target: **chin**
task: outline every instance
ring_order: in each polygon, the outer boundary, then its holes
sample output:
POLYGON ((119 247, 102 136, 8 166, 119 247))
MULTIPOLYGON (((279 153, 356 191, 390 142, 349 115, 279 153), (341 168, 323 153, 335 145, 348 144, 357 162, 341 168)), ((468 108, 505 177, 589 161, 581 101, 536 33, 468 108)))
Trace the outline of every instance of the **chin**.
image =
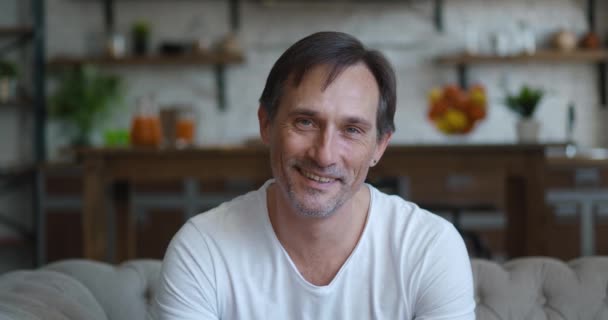
POLYGON ((307 199, 302 199, 302 197, 297 194, 293 190, 289 190, 288 193, 289 200, 297 213, 299 215, 303 217, 319 218, 323 218, 332 216, 343 203, 343 201, 332 199, 330 199, 323 201, 317 197, 312 196, 312 200, 310 197, 304 197, 307 199))

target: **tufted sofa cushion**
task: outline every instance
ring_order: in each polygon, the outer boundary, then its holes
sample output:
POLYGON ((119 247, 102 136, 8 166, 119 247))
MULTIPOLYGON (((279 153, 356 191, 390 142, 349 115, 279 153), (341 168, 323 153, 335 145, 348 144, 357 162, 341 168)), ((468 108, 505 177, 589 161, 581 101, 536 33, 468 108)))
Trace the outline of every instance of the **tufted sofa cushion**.
POLYGON ((473 259, 472 264, 475 286, 475 292, 477 305, 476 309, 477 319, 488 320, 500 319, 541 320, 584 319, 593 320, 608 319, 608 257, 589 257, 571 261, 567 264, 558 260, 547 258, 525 258, 513 260, 502 265, 483 260, 473 259))
POLYGON ((80 319, 103 320, 107 319, 104 311, 88 289, 78 281, 64 274, 51 271, 40 270, 38 271, 15 271, 0 277, 0 319, 47 320, 80 319))
POLYGON ((64 260, 44 266, 44 270, 50 270, 68 275, 77 280, 87 287, 102 307, 110 320, 131 319, 142 319, 146 318, 155 291, 155 287, 160 275, 161 262, 157 260, 133 260, 117 266, 108 264, 84 260, 64 260))

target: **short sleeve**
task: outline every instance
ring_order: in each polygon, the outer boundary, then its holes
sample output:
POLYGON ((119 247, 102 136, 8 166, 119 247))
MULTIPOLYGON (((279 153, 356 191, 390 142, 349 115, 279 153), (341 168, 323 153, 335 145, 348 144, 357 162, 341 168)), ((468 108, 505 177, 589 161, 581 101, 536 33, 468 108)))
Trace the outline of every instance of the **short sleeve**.
POLYGON ((470 260, 463 239, 454 227, 450 223, 429 247, 419 266, 421 279, 414 312, 416 320, 437 320, 441 319, 460 320, 475 320, 475 314, 474 287, 470 260))
POLYGON ((199 320, 214 319, 219 319, 217 304, 217 292, 215 272, 211 254, 204 235, 200 233, 192 223, 188 221, 173 238, 168 248, 164 258, 159 282, 152 312, 152 318, 160 320, 171 319, 195 319, 199 320))

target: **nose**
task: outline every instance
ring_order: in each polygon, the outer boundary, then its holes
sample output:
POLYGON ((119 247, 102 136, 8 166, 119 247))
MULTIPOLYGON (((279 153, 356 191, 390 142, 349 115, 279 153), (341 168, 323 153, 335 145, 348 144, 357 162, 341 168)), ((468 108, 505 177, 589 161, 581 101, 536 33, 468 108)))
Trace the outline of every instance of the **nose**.
POLYGON ((333 165, 337 162, 338 153, 338 149, 336 143, 337 142, 334 134, 330 129, 326 129, 320 131, 318 135, 310 149, 309 155, 316 163, 320 167, 324 168, 329 167, 333 165))

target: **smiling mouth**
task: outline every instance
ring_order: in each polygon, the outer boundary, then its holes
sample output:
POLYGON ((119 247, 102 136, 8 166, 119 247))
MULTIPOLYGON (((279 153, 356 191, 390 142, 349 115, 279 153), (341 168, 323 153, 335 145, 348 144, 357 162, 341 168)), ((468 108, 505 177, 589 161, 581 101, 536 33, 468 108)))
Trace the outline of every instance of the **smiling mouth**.
POLYGON ((316 182, 323 183, 330 183, 336 181, 338 180, 334 178, 332 178, 324 177, 316 175, 310 172, 304 170, 300 168, 298 168, 298 171, 305 177, 316 182))

